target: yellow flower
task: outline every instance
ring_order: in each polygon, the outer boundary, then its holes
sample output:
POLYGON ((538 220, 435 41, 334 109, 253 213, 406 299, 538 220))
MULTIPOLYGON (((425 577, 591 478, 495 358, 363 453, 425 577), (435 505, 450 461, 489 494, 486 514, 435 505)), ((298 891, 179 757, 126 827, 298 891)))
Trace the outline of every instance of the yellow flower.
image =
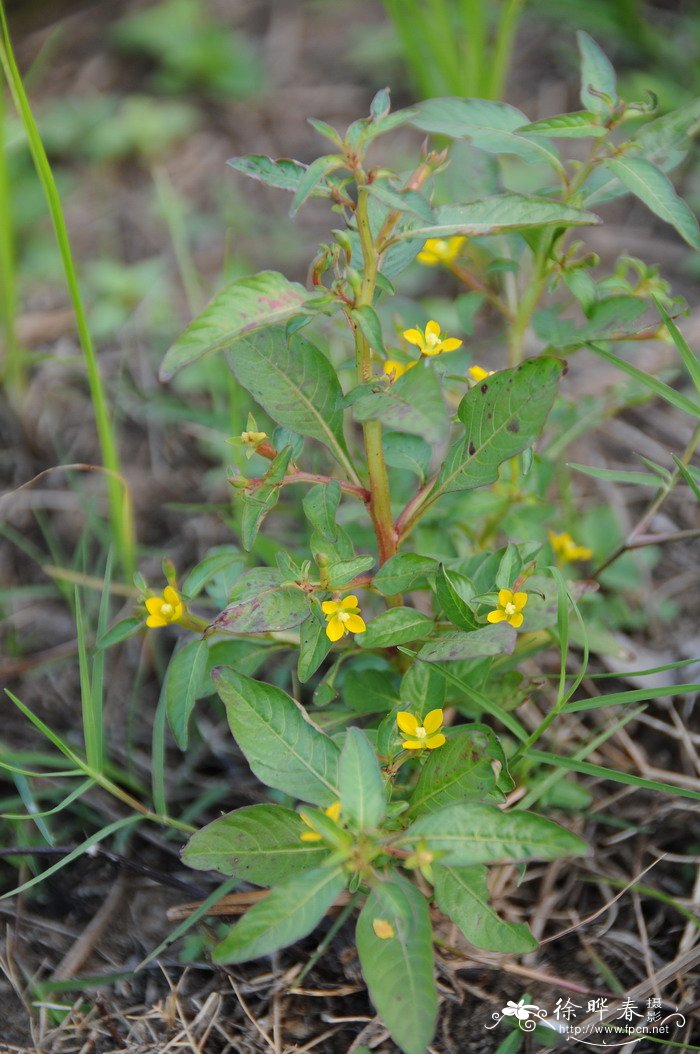
POLYGON ((241 433, 240 438, 245 446, 256 447, 267 438, 267 433, 255 431, 245 431, 241 433))
POLYGON ((522 625, 524 616, 522 612, 528 601, 528 594, 524 592, 513 592, 508 589, 501 589, 498 594, 499 607, 488 613, 487 618, 488 623, 498 623, 506 621, 516 629, 522 625))
POLYGON ((397 724, 402 733, 412 738, 404 740, 402 744, 403 748, 408 750, 435 749, 443 745, 446 741, 446 737, 439 731, 443 723, 443 709, 434 709, 428 713, 423 720, 423 724, 419 725, 418 720, 412 713, 403 711, 397 714, 397 724))
POLYGON ((493 371, 488 371, 477 365, 469 367, 467 371, 473 383, 477 383, 488 377, 493 375, 493 371))
POLYGON ((365 632, 366 626, 360 615, 360 610, 357 597, 352 594, 339 601, 326 601, 322 603, 322 610, 327 620, 326 634, 330 640, 334 642, 339 640, 345 635, 350 633, 357 634, 365 632))
POLYGON ((549 539, 553 550, 559 562, 563 563, 586 560, 592 556, 592 549, 582 546, 576 544, 571 536, 566 532, 558 534, 548 530, 549 539))
POLYGON ((427 266, 435 266, 441 264, 450 265, 459 254, 463 245, 467 241, 465 236, 453 236, 448 239, 428 239, 417 256, 418 261, 427 266))
POLYGON ((185 609, 180 596, 174 588, 170 586, 165 588, 162 596, 153 596, 146 599, 145 604, 148 614, 146 625, 151 628, 162 627, 179 621, 183 614, 185 609))
POLYGON ((418 347, 424 356, 434 356, 446 352, 454 351, 462 345, 462 340, 452 338, 440 339, 440 326, 435 320, 431 320, 426 324, 425 331, 415 328, 404 331, 403 336, 408 342, 418 347))
MULTIPOLYGON (((301 833, 300 840, 307 842, 312 842, 321 841, 323 836, 314 829, 313 821, 306 816, 302 811, 300 814, 302 820, 311 830, 301 833)), ((325 815, 329 817, 334 823, 338 822, 341 811, 341 802, 337 801, 324 810, 325 815)))
POLYGON ((395 932, 393 927, 386 919, 375 918, 372 923, 372 927, 374 932, 377 937, 383 940, 389 939, 395 937, 395 932))
POLYGON ((384 373, 391 378, 392 383, 402 376, 416 365, 416 362, 403 363, 389 359, 384 362, 384 373))

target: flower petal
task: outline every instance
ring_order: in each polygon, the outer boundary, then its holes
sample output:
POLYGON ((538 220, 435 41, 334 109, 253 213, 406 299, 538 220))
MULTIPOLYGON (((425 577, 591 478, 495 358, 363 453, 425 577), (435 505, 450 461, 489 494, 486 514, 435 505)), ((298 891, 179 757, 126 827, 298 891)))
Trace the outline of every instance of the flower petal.
POLYGON ((443 711, 442 709, 435 709, 430 711, 423 720, 423 726, 427 734, 431 735, 436 732, 442 726, 444 718, 443 711))
POLYGON ((523 623, 524 617, 521 613, 516 613, 508 618, 509 623, 516 629, 520 627, 523 623))
POLYGON ((448 338, 441 342, 440 347, 441 352, 450 352, 458 349, 463 343, 462 339, 448 338))
POLYGON ((415 735, 419 724, 417 719, 414 714, 404 711, 397 713, 396 717, 397 725, 401 731, 410 736, 415 735))
POLYGON ((300 834, 300 840, 307 842, 313 842, 322 841, 321 836, 319 833, 312 831, 305 831, 300 834))
POLYGON ((492 624, 499 623, 505 620, 507 616, 504 611, 500 610, 494 610, 489 612, 487 616, 487 621, 492 624))
POLYGON ((429 737, 425 741, 425 745, 428 749, 433 750, 445 744, 446 738, 444 734, 440 733, 429 737))
POLYGON ((419 252, 416 259, 421 263, 427 266, 436 266, 440 261, 439 257, 432 251, 425 248, 419 252))
POLYGON ((528 601, 528 594, 525 592, 514 592, 512 602, 518 612, 523 610, 528 601))
POLYGON ((335 615, 340 608, 339 602, 332 601, 324 601, 321 606, 323 613, 327 615, 335 615))
POLYGON ((426 338, 432 336, 439 337, 440 333, 440 327, 438 323, 434 320, 430 320, 426 325, 425 330, 425 334, 426 338))
POLYGON ((150 628, 159 628, 167 625, 167 621, 158 614, 150 614, 146 621, 146 625, 150 628))
POLYGON ((509 589, 500 589, 498 595, 498 601, 500 606, 505 608, 507 604, 512 603, 513 601, 513 592, 509 589))
POLYGON ((414 328, 403 331, 403 338, 410 343, 419 347, 422 347, 424 340, 423 334, 417 329, 414 328))
POLYGON ((358 598, 354 595, 348 595, 341 601, 340 606, 341 609, 346 611, 352 609, 357 609, 359 606, 358 598))
POLYGON ((326 635, 332 642, 336 642, 342 638, 344 634, 344 625, 335 615, 329 622, 326 628, 326 635))
POLYGON ((175 589, 169 586, 164 589, 163 598, 165 602, 169 604, 174 608, 181 603, 179 595, 175 589))
POLYGON ((405 740, 402 744, 402 748, 409 750, 419 750, 424 748, 424 742, 417 740, 405 740))
POLYGON ((340 817, 342 805, 340 801, 337 801, 324 810, 326 815, 335 823, 337 823, 340 817))
POLYGON ((150 615, 158 615, 163 605, 163 601, 162 597, 154 596, 146 599, 145 602, 145 606, 150 615))
POLYGON ((350 633, 357 634, 362 633, 366 631, 366 625, 362 617, 356 614, 350 614, 345 624, 346 628, 350 633))

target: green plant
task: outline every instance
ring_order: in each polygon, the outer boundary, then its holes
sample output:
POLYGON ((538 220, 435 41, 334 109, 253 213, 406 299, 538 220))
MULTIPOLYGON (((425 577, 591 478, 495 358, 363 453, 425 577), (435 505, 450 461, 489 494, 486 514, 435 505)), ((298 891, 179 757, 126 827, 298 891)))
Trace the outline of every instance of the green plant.
MULTIPOLYGON (((654 268, 627 257, 603 277, 596 258, 570 237, 601 218, 592 209, 623 193, 633 192, 695 248, 700 246, 697 223, 663 171, 682 158, 692 118, 685 112, 645 123, 624 139, 626 121, 650 115, 617 97, 614 71, 596 43, 582 35, 582 111, 532 123, 516 108, 486 100, 438 99, 392 114, 387 90, 377 93, 369 115, 341 134, 321 121, 311 122, 333 149, 310 165, 255 156, 232 159, 232 169, 293 193, 292 215, 313 195, 327 200, 343 222, 311 264, 312 292, 273 270, 233 281, 218 294, 172 345, 162 365, 163 380, 223 352, 236 381, 259 405, 231 446, 236 541, 212 550, 181 578, 166 559, 162 593, 136 575, 137 613, 108 628, 109 571, 97 621, 97 657, 90 663, 84 620, 76 601, 86 754, 65 744, 16 697, 18 707, 65 756, 74 775, 119 797, 134 813, 94 833, 72 855, 141 819, 193 834, 183 854, 188 865, 229 876, 194 916, 241 881, 269 889, 213 950, 215 961, 235 964, 269 954, 309 935, 329 911, 340 908, 331 933, 358 908, 357 949, 371 996, 393 1037, 407 1054, 423 1054, 434 1035, 437 1004, 431 901, 478 947, 519 954, 537 946, 526 924, 500 916, 488 901, 487 866, 585 854, 581 814, 590 800, 586 789, 563 778, 571 772, 698 800, 695 790, 597 764, 588 757, 640 711, 629 707, 664 694, 653 687, 583 696, 589 653, 607 648, 612 585, 601 601, 595 590, 635 551, 674 540, 645 533, 656 510, 677 485, 698 498, 700 485, 691 463, 700 431, 670 469, 646 462, 647 472, 613 470, 612 481, 652 484, 656 494, 635 529, 618 544, 581 530, 563 455, 572 439, 628 404, 656 397, 699 420, 700 366, 670 316, 680 305, 654 268), (124 773, 109 771, 100 721, 104 650, 145 629, 184 631, 168 665, 153 731, 152 808, 143 787, 125 789, 124 773), (197 700, 215 696, 254 775, 273 791, 273 802, 239 808, 200 829, 168 815, 164 749, 166 721, 180 749, 188 749, 197 700), (472 195, 453 203, 449 151, 426 152, 409 174, 366 165, 366 149, 386 131, 408 124, 495 155, 499 174, 477 163, 466 174, 472 195), (448 270, 465 291, 439 313, 394 297, 396 282, 415 261, 448 270), (619 369, 624 380, 602 408, 578 400, 563 357, 587 352, 619 369), (689 395, 627 361, 628 348, 659 337, 671 338, 693 389, 689 395), (466 340, 479 311, 501 318, 505 361, 492 370, 476 361, 466 340), (600 730, 580 732, 564 753, 552 734, 570 713, 621 705, 623 715, 600 730), (584 160, 562 159, 553 139, 591 140, 584 160), (286 512, 284 540, 260 532, 267 515, 286 512), (535 192, 512 192, 513 155, 535 192), (539 719, 519 711, 526 697, 541 702, 539 719), (574 565, 594 558, 598 568, 585 579, 574 565), (570 810, 566 827, 546 815, 551 809, 570 810), (531 673, 537 655, 546 676, 531 673), (302 488, 301 509, 288 498, 302 488)), ((0 763, 20 777, 21 758, 0 763)))
POLYGON ((486 4, 475 0, 384 0, 384 5, 394 24, 403 53, 418 93, 426 98, 447 94, 488 99, 500 99, 504 92, 514 43, 525 0, 503 0, 498 4, 486 4))

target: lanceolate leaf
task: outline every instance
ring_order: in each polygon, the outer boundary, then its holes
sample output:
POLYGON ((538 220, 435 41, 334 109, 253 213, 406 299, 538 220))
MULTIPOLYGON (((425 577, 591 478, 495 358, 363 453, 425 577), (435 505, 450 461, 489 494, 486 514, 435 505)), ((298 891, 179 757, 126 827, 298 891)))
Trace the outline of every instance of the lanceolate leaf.
POLYGON ((426 99, 417 105, 410 123, 421 130, 454 138, 460 138, 466 130, 477 127, 511 131, 527 123, 527 117, 523 112, 508 104, 501 102, 477 99, 445 98, 426 99))
POLYGON ((259 804, 242 808, 216 819, 194 834, 182 852, 182 859, 190 867, 201 870, 212 870, 263 886, 275 885, 291 877, 319 866, 329 852, 322 843, 302 841, 300 836, 307 828, 294 810, 271 804, 259 804))
POLYGON ((566 856, 586 854, 588 850, 586 843, 563 827, 538 815, 522 811, 503 812, 494 806, 478 804, 456 804, 419 818, 399 840, 401 845, 414 845, 423 838, 431 851, 442 853, 440 863, 444 866, 470 866, 475 864, 534 859, 550 860, 566 856))
MULTIPOLYGON (((227 164, 235 170, 244 174, 269 186, 290 191, 296 192, 302 179, 307 171, 308 166, 297 161, 284 158, 276 160, 262 155, 249 155, 230 159, 227 164)), ((330 192, 328 187, 321 182, 316 184, 312 190, 312 196, 329 196, 330 192)))
POLYGON ((493 482, 497 479, 499 465, 533 444, 541 432, 556 395, 558 380, 564 365, 560 360, 550 358, 528 359, 518 368, 498 373, 471 389, 462 400, 458 413, 467 433, 449 451, 437 480, 435 494, 457 490, 468 490, 493 482))
POLYGON ((489 894, 487 884, 487 867, 479 866, 458 868, 446 867, 436 864, 434 870, 434 891, 437 905, 459 928, 470 943, 479 948, 498 952, 522 953, 533 950, 538 944, 525 923, 510 923, 499 917, 489 902, 489 894))
POLYGON ((239 340, 232 350, 229 361, 236 379, 269 414, 279 424, 299 434, 319 440, 329 448, 340 463, 347 467, 348 461, 343 430, 342 392, 335 372, 330 363, 316 347, 299 334, 293 334, 289 339, 282 328, 274 327, 252 339, 239 340))
POLYGON ((406 373, 387 389, 368 393, 352 404, 356 420, 362 422, 372 419, 377 419, 390 429, 420 436, 429 442, 439 442, 446 429, 446 409, 439 382, 432 369, 426 364, 418 364, 406 373))
POLYGON ((419 580, 435 572, 438 566, 437 562, 433 558, 412 553, 399 553, 387 561, 379 570, 375 576, 373 582, 374 587, 385 596, 389 596, 407 591, 419 580))
POLYGON ((608 114, 612 105, 617 100, 615 71, 610 61, 595 41, 585 31, 578 31, 577 38, 581 59, 581 102, 585 108, 599 114, 608 114), (610 103, 602 98, 600 92, 609 97, 610 103))
POLYGON ((338 481, 332 481, 327 484, 321 483, 315 485, 306 493, 302 501, 304 512, 309 523, 318 531, 321 536, 331 542, 335 542, 337 538, 337 529, 335 519, 340 499, 341 489, 338 481))
POLYGON ((594 214, 547 199, 516 194, 504 194, 485 198, 460 205, 447 205, 437 208, 435 222, 430 225, 419 225, 404 230, 398 237, 405 239, 440 238, 456 234, 474 236, 555 225, 565 227, 600 224, 601 220, 594 214))
POLYGON ((233 963, 250 961, 290 945, 311 933, 346 885, 346 876, 341 869, 319 868, 295 878, 276 888, 266 897, 249 910, 214 950, 213 957, 216 962, 233 963))
POLYGON ((498 784, 498 777, 506 770, 505 786, 512 788, 512 781, 507 777, 506 760, 501 747, 493 732, 486 726, 473 726, 451 732, 446 744, 431 752, 422 770, 410 799, 409 814, 415 816, 429 813, 458 802, 490 800, 500 802, 504 800, 504 795, 498 784))
POLYGON ((424 1054, 433 1036, 437 1014, 437 994, 433 969, 432 933, 427 901, 414 885, 400 874, 392 878, 380 881, 372 889, 358 917, 356 939, 360 962, 372 1001, 393 1038, 404 1054, 424 1054), (377 929, 386 936, 378 936, 377 929))
POLYGON ((303 801, 325 807, 338 799, 338 768, 339 750, 335 743, 308 720, 304 710, 280 688, 253 680, 230 669, 219 667, 213 673, 218 692, 225 705, 229 725, 254 774, 264 783, 303 801))
POLYGON ((216 295, 200 315, 195 318, 168 351, 160 369, 161 380, 168 381, 180 370, 205 356, 228 348, 239 339, 255 331, 284 322, 300 312, 309 294, 300 284, 291 282, 279 272, 265 271, 232 282, 216 295))
POLYGON ((344 743, 341 752, 339 766, 339 783, 343 817, 360 831, 374 829, 379 825, 385 813, 386 799, 383 780, 375 752, 366 735, 361 729, 352 727, 347 729, 344 743))
POLYGON ((279 570, 271 568, 255 568, 242 575, 231 591, 228 605, 213 621, 212 628, 243 633, 254 633, 276 631, 293 628, 301 624, 307 616, 309 608, 305 592, 294 586, 282 587, 283 577, 279 570))
POLYGON ((615 176, 644 204, 656 215, 673 227, 689 245, 695 249, 700 249, 700 231, 697 220, 687 204, 678 195, 668 177, 659 169, 644 158, 621 157, 609 158, 604 162, 609 171, 615 176))
POLYGON ((608 132, 604 125, 595 123, 596 115, 589 111, 585 111, 559 115, 526 125, 517 130, 522 134, 552 137, 557 138, 577 138, 600 137, 605 136, 608 132))
POLYGON ((300 647, 298 661, 298 673, 299 679, 303 684, 313 675, 326 657, 332 646, 332 641, 327 637, 325 623, 322 623, 318 615, 312 610, 302 625, 300 632, 300 647))
POLYGON ((196 700, 198 689, 207 666, 208 642, 204 640, 193 640, 176 652, 169 664, 164 685, 166 712, 169 724, 180 750, 185 750, 188 743, 188 729, 190 716, 196 700))
POLYGON ((426 643, 418 653, 418 658, 424 662, 460 661, 485 657, 500 654, 513 654, 517 635, 513 627, 505 623, 495 625, 486 625, 472 632, 447 632, 426 643))
POLYGON ((389 609, 375 618, 368 624, 367 630, 357 639, 361 646, 369 648, 394 646, 424 637, 433 630, 433 620, 413 608, 401 607, 389 609))

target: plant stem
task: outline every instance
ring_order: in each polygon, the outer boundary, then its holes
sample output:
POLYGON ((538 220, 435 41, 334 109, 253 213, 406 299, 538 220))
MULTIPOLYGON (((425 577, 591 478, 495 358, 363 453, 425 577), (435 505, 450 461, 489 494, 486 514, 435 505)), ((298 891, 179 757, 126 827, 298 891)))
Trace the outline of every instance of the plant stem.
MULTIPOLYGON (((371 497, 369 506, 378 545, 380 565, 396 553, 397 539, 392 520, 389 484, 382 444, 382 426, 380 421, 370 420, 363 424, 364 439, 369 477, 371 497)), ((377 253, 373 239, 368 216, 368 194, 363 173, 358 172, 358 196, 356 212, 357 225, 363 256, 363 277, 354 307, 372 306, 375 292, 377 272, 377 253)), ((359 326, 354 324, 357 372, 359 383, 366 383, 372 379, 371 349, 359 326)))

